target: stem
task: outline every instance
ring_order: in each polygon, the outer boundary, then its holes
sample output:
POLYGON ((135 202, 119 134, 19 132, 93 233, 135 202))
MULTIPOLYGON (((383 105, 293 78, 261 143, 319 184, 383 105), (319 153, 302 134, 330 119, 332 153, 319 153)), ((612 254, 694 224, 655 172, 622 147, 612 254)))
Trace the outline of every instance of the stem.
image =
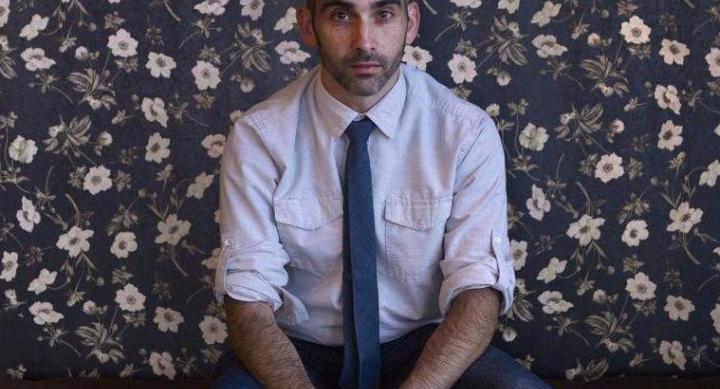
POLYGON ((181 20, 181 19, 172 9, 169 4, 169 1, 167 0, 163 0, 163 4, 166 9, 176 21, 176 22, 180 22, 181 20))

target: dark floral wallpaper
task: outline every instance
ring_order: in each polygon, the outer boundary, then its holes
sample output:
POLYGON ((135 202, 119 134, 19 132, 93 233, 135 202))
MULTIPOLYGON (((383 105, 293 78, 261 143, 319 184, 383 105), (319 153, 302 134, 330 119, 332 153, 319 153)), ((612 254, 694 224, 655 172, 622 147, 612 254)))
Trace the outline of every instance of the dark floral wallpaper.
MULTIPOLYGON (((303 2, 275 0, 0 0, 0 307, 0 371, 8 376, 29 379, 63 376, 109 376, 174 379, 212 375, 214 362, 229 347, 223 309, 213 299, 211 284, 218 247, 218 173, 224 140, 235 117, 317 63, 297 34, 295 7, 303 2)), ((720 2, 695 0, 549 0, 420 0, 423 16, 420 40, 406 48, 404 61, 430 73, 457 93, 485 109, 495 120, 506 150, 511 246, 518 279, 513 311, 500 318, 494 343, 543 377, 590 380, 619 375, 706 376, 720 371, 720 2)))

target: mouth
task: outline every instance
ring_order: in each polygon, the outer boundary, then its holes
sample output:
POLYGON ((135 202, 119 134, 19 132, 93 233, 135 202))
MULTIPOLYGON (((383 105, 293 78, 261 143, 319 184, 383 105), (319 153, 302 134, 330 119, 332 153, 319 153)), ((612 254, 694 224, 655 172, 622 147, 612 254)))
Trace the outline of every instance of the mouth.
POLYGON ((353 68, 362 69, 369 69, 371 68, 380 66, 380 64, 379 63, 365 62, 362 62, 352 65, 353 68))

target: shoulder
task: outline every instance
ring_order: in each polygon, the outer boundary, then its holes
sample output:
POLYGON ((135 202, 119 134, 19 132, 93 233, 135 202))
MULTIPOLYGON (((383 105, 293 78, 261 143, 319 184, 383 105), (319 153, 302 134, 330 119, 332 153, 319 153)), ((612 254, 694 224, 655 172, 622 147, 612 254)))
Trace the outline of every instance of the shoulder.
POLYGON ((434 114, 446 117, 449 120, 472 126, 477 126, 484 122, 493 122, 489 115, 485 110, 473 103, 455 95, 452 90, 440 82, 431 75, 410 65, 404 65, 404 74, 406 78, 408 87, 409 98, 418 99, 420 104, 427 108, 432 110, 434 114))
POLYGON ((254 126, 257 131, 263 132, 270 128, 288 128, 285 126, 279 126, 281 120, 284 123, 292 123, 296 122, 298 117, 301 103, 306 90, 313 77, 320 67, 316 66, 296 78, 264 100, 257 103, 245 111, 237 121, 254 126))

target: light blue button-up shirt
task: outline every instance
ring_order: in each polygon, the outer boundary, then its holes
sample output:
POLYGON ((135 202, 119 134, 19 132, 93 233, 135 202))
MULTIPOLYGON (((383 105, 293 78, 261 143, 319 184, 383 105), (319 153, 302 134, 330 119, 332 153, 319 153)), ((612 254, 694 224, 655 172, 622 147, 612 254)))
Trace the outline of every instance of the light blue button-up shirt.
MULTIPOLYGON (((515 279, 507 230, 507 200, 504 150, 495 124, 484 110, 460 98, 423 71, 401 63, 401 73, 391 90, 365 114, 378 126, 367 141, 371 165, 377 256, 380 330, 380 342, 389 342, 424 324, 441 322, 454 298, 461 290, 490 287, 502 292, 501 315, 507 312, 512 304, 515 279)), ((334 98, 322 85, 319 64, 267 99, 246 111, 236 122, 225 141, 220 177, 220 229, 222 246, 216 267, 215 296, 221 304, 225 294, 242 301, 265 301, 271 304, 278 325, 290 336, 327 345, 342 345, 343 194, 344 162, 349 140, 344 132, 350 122, 363 116, 334 98)))

